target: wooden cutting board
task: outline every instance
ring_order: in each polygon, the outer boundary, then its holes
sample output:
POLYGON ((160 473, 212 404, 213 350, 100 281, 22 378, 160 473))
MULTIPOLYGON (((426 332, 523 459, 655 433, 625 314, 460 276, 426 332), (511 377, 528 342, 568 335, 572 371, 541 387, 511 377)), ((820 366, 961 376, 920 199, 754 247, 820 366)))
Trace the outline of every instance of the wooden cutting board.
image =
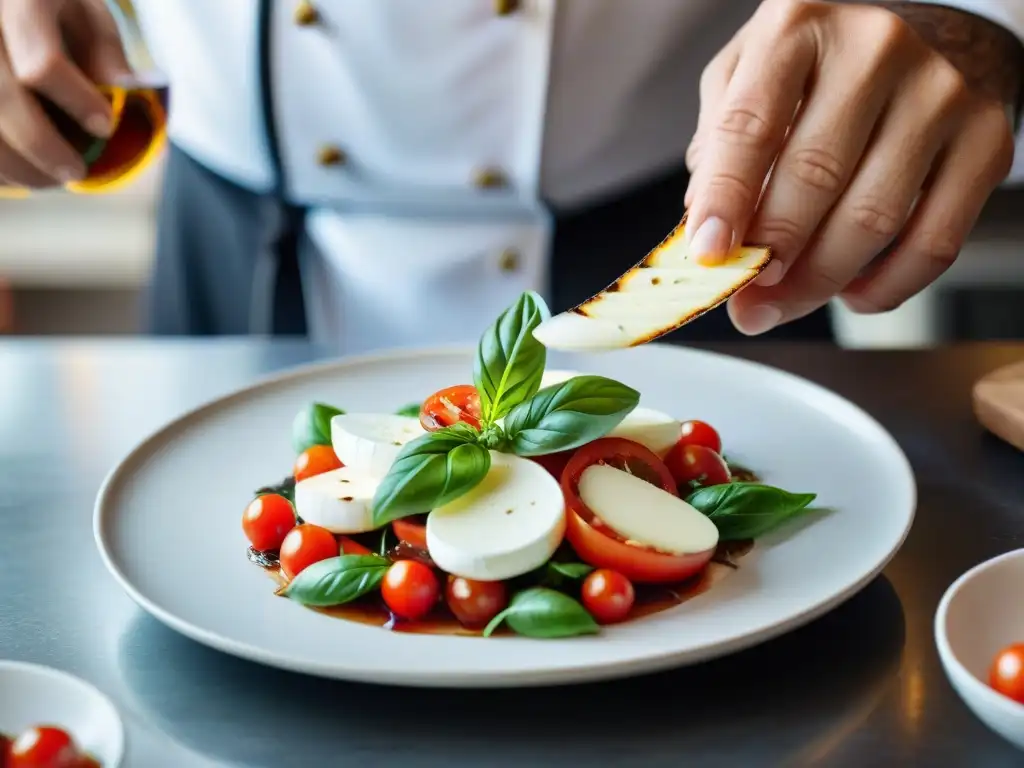
POLYGON ((976 417, 985 428, 1019 449, 1024 451, 1024 360, 993 371, 976 382, 973 391, 973 404, 976 417))

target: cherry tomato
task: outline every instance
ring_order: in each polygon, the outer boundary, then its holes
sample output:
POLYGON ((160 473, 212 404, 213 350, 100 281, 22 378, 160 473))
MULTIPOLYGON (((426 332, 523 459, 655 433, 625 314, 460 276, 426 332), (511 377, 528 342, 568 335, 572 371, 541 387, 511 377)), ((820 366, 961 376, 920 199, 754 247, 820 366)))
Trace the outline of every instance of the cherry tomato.
POLYGON ((508 605, 507 591, 503 581, 477 581, 455 576, 449 576, 446 588, 446 603, 459 622, 468 627, 483 627, 508 605))
POLYGON ((1015 701, 1024 704, 1024 643, 1018 643, 1003 649, 996 657, 990 669, 989 679, 990 685, 994 690, 1015 701))
POLYGON ((21 733, 10 745, 7 764, 9 768, 77 768, 84 757, 69 734, 61 728, 50 726, 36 726, 21 733))
POLYGON ((260 551, 271 551, 278 550, 289 531, 296 526, 296 516, 292 504, 283 496, 276 494, 266 494, 257 498, 250 503, 243 514, 242 527, 253 548, 260 551))
POLYGON ((295 527, 287 535, 281 545, 279 554, 281 571, 290 580, 311 564, 339 555, 339 545, 333 534, 326 529, 316 525, 307 523, 295 527))
POLYGON ((346 536, 340 536, 338 540, 340 548, 340 555, 364 555, 373 554, 371 550, 353 539, 346 536))
POLYGON ((560 479, 565 467, 575 452, 570 450, 540 456, 532 457, 532 460, 544 467, 551 474, 557 479, 560 479))
POLYGON ((332 447, 327 445, 313 445, 301 453, 297 458, 294 465, 293 474, 296 481, 300 481, 342 467, 342 463, 337 457, 332 447))
POLYGON ((581 596, 583 605, 600 624, 609 624, 619 622, 627 617, 635 601, 635 594, 633 586, 627 578, 617 571, 606 569, 599 569, 590 573, 583 582, 581 596))
POLYGON ((461 421, 479 430, 481 421, 481 405, 479 393, 473 385, 457 385, 439 391, 427 398, 422 405, 420 413, 420 422, 425 430, 433 432, 461 421))
POLYGON ((687 420, 681 426, 681 435, 678 444, 685 445, 698 445, 706 447, 720 455, 722 447, 721 439, 717 431, 710 425, 705 422, 697 420, 687 420))
POLYGON ((437 603, 439 595, 439 583, 432 569, 422 563, 412 560, 397 560, 388 570, 384 577, 381 587, 382 596, 386 604, 395 615, 408 620, 419 620, 426 616, 437 603))
POLYGON ((716 452, 705 446, 679 443, 667 454, 665 462, 679 487, 687 488, 696 483, 702 486, 710 486, 728 483, 731 479, 728 467, 724 459, 716 452))
POLYGON ((714 554, 713 550, 707 552, 683 555, 664 553, 627 541, 595 516, 578 495, 578 483, 583 471, 592 464, 603 463, 627 469, 670 493, 677 494, 677 487, 669 470, 653 452, 638 443, 621 438, 602 438, 584 446, 575 453, 563 472, 561 484, 566 503, 566 537, 581 560, 598 568, 607 568, 618 572, 634 583, 670 583, 683 581, 701 570, 714 554))

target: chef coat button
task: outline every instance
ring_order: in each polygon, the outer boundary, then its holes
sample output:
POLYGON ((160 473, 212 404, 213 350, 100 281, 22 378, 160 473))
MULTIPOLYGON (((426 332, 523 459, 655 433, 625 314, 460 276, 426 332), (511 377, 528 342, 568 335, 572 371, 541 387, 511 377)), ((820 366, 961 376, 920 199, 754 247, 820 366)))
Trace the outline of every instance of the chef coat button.
POLYGON ((311 26, 318 23, 320 19, 320 14, 314 5, 307 0, 300 0, 295 9, 293 18, 295 23, 300 26, 311 26))
POLYGON ((494 10, 497 15, 502 16, 509 15, 519 10, 520 6, 519 0, 494 0, 494 10))
POLYGON ((520 260, 520 254, 515 248, 505 248, 498 257, 498 265, 501 271, 506 272, 514 272, 519 268, 520 260))
POLYGON ((318 150, 317 159, 318 164, 324 167, 332 167, 344 165, 347 161, 347 155, 341 148, 335 145, 325 145, 318 150))
POLYGON ((501 169, 493 167, 487 167, 477 170, 474 176, 474 183, 477 188, 484 189, 499 189, 508 186, 508 179, 505 173, 501 169))

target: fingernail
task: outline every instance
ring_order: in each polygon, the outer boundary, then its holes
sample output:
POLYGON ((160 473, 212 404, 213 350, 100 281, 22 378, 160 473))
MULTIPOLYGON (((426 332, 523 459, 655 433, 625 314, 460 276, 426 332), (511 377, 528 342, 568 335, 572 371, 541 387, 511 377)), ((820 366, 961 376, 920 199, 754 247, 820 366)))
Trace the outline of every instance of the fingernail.
POLYGON ((690 250, 695 259, 702 264, 711 265, 721 262, 731 249, 733 237, 732 230, 724 220, 718 217, 710 217, 704 221, 693 235, 690 245, 690 250))
POLYGON ((109 118, 101 114, 96 114, 89 117, 85 122, 85 126, 88 131, 97 137, 106 138, 111 134, 112 130, 111 122, 109 118))
POLYGON ((741 333, 750 336, 760 335, 776 327, 782 318, 782 311, 774 305, 765 304, 754 306, 737 313, 734 322, 741 333))
POLYGON ((757 285, 764 287, 770 287, 778 284, 783 278, 785 271, 783 263, 776 259, 772 259, 755 281, 757 285))

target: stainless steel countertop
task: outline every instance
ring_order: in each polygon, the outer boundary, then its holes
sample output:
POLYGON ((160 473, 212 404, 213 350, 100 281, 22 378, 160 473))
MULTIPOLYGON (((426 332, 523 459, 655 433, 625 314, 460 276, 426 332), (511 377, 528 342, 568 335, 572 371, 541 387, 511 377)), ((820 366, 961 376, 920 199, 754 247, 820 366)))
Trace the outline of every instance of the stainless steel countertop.
POLYGON ((48 664, 82 676, 112 697, 127 725, 129 768, 200 768, 219 764, 283 768, 329 765, 543 766, 596 765, 663 766, 970 766, 974 768, 1021 765, 1024 757, 991 733, 960 703, 942 673, 932 638, 932 617, 941 594, 956 576, 979 561, 1024 544, 1024 456, 980 431, 970 412, 970 386, 979 375, 1024 356, 1024 347, 970 346, 930 352, 845 352, 826 347, 740 345, 721 349, 788 369, 829 386, 863 406, 888 426, 910 457, 918 477, 920 505, 913 532, 886 572, 850 602, 807 627, 745 653, 693 668, 620 682, 554 689, 464 692, 398 689, 338 683, 272 670, 213 651, 181 637, 138 609, 107 574, 93 545, 91 526, 94 497, 105 474, 140 438, 184 410, 270 371, 316 358, 316 350, 300 342, 143 340, 80 342, 13 340, 0 345, 0 657, 48 664))

